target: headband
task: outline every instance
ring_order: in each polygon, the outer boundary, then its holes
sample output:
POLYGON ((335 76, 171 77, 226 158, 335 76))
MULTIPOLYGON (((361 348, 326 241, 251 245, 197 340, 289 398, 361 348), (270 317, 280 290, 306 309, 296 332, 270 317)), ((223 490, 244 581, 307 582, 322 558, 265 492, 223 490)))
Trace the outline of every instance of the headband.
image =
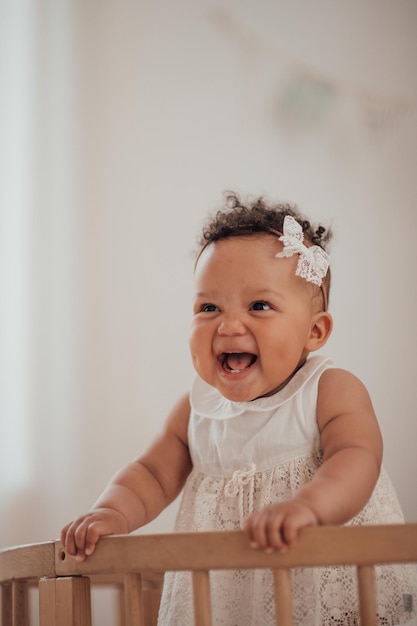
POLYGON ((325 309, 327 309, 327 298, 324 290, 322 286, 322 282, 328 271, 330 259, 329 255, 319 245, 313 245, 309 247, 304 245, 304 234, 301 225, 291 216, 287 215, 284 219, 283 228, 283 234, 278 238, 283 244, 283 251, 276 254, 276 258, 286 258, 291 257, 295 254, 299 255, 297 266, 295 274, 300 277, 320 287, 322 291, 324 299, 325 309))

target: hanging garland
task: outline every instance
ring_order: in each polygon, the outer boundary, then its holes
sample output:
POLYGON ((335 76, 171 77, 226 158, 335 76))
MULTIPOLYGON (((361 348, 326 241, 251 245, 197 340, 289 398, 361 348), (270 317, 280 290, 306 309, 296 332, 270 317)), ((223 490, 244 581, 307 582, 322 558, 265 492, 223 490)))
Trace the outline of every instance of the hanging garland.
POLYGON ((266 42, 240 22, 233 14, 222 7, 217 6, 211 8, 207 13, 210 20, 229 40, 238 44, 242 57, 249 61, 251 66, 261 57, 267 56, 276 60, 275 65, 279 68, 273 106, 274 122, 286 131, 307 132, 321 128, 345 101, 349 100, 352 105, 359 123, 373 141, 379 142, 400 127, 403 122, 417 111, 417 102, 392 95, 385 95, 337 80, 305 63, 290 58, 266 42))

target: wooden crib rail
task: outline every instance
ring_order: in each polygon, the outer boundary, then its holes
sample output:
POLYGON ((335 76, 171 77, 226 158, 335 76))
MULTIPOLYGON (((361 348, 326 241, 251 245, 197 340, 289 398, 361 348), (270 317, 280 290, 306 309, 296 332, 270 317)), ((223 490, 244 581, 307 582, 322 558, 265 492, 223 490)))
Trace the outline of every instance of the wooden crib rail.
POLYGON ((347 527, 319 527, 302 530, 297 545, 285 554, 268 554, 250 548, 242 532, 215 532, 172 534, 117 536, 102 538, 93 555, 80 564, 67 555, 60 542, 54 542, 14 548, 0 552, 0 582, 2 586, 2 626, 25 625, 29 624, 22 591, 29 580, 39 580, 40 626, 91 626, 90 583, 105 581, 122 587, 125 605, 123 626, 153 626, 154 620, 146 610, 146 582, 153 573, 175 570, 192 570, 196 626, 211 626, 209 571, 217 569, 264 568, 273 569, 274 575, 278 626, 293 626, 290 575, 291 568, 342 565, 353 565, 357 567, 361 618, 361 623, 367 626, 376 626, 376 604, 373 573, 374 565, 386 563, 417 563, 417 523, 413 524, 347 527))

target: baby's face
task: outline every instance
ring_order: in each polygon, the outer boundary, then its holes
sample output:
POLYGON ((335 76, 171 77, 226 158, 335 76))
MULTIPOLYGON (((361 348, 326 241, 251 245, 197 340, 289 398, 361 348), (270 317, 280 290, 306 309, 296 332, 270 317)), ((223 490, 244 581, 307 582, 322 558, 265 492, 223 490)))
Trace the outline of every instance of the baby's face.
POLYGON ((190 349, 194 367, 201 378, 214 387, 225 397, 234 401, 248 401, 274 393, 282 387, 305 360, 309 351, 316 349, 317 337, 316 318, 327 313, 317 313, 309 285, 295 274, 298 257, 276 258, 276 253, 282 251, 282 245, 274 235, 264 235, 226 239, 209 245, 202 253, 196 266, 195 277, 194 317, 191 325, 190 340, 190 349))

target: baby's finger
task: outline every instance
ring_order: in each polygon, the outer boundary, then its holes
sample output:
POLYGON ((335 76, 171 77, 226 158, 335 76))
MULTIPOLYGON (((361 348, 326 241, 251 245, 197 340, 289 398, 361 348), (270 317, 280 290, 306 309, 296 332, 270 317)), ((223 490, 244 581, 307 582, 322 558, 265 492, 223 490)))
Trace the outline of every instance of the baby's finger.
POLYGON ((249 541, 250 545, 255 548, 260 548, 263 541, 265 541, 265 537, 262 536, 262 532, 260 518, 260 512, 251 515, 246 521, 244 529, 249 541))
POLYGON ((95 521, 90 523, 87 529, 85 540, 85 553, 87 556, 91 555, 94 551, 99 540, 103 536, 107 536, 113 533, 108 524, 102 521, 95 521))
POLYGON ((266 529, 265 529, 267 545, 266 550, 269 551, 273 551, 277 550, 281 552, 285 552, 288 547, 287 542, 285 536, 283 532, 283 526, 285 523, 285 518, 281 515, 277 516, 271 511, 268 517, 266 524, 266 529))
POLYGON ((313 511, 307 507, 300 508, 290 515, 288 515, 283 524, 282 529, 282 533, 286 544, 290 547, 294 546, 297 540, 300 530, 307 527, 315 525, 318 523, 317 517, 313 511))
POLYGON ((86 531, 82 529, 85 524, 86 520, 88 516, 82 516, 71 522, 64 527, 61 532, 61 540, 66 550, 71 556, 75 556, 79 547, 83 547, 83 535, 86 531))
POLYGON ((72 522, 63 529, 61 533, 61 541, 64 546, 66 551, 72 556, 75 556, 77 552, 77 547, 75 539, 75 531, 78 526, 76 522, 72 522))
POLYGON ((274 529, 271 518, 271 513, 269 509, 265 509, 255 514, 249 519, 248 534, 252 546, 261 549, 267 550, 271 548, 280 549, 283 545, 282 539, 279 532, 279 529, 274 529))
POLYGON ((291 547, 291 546, 295 545, 297 539, 298 533, 301 527, 299 521, 296 516, 288 516, 284 521, 282 525, 282 530, 281 528, 282 535, 287 546, 291 547))
POLYGON ((75 527, 73 534, 73 539, 75 546, 77 559, 80 560, 80 557, 85 555, 86 538, 88 529, 90 523, 88 519, 82 521, 79 525, 75 527))

